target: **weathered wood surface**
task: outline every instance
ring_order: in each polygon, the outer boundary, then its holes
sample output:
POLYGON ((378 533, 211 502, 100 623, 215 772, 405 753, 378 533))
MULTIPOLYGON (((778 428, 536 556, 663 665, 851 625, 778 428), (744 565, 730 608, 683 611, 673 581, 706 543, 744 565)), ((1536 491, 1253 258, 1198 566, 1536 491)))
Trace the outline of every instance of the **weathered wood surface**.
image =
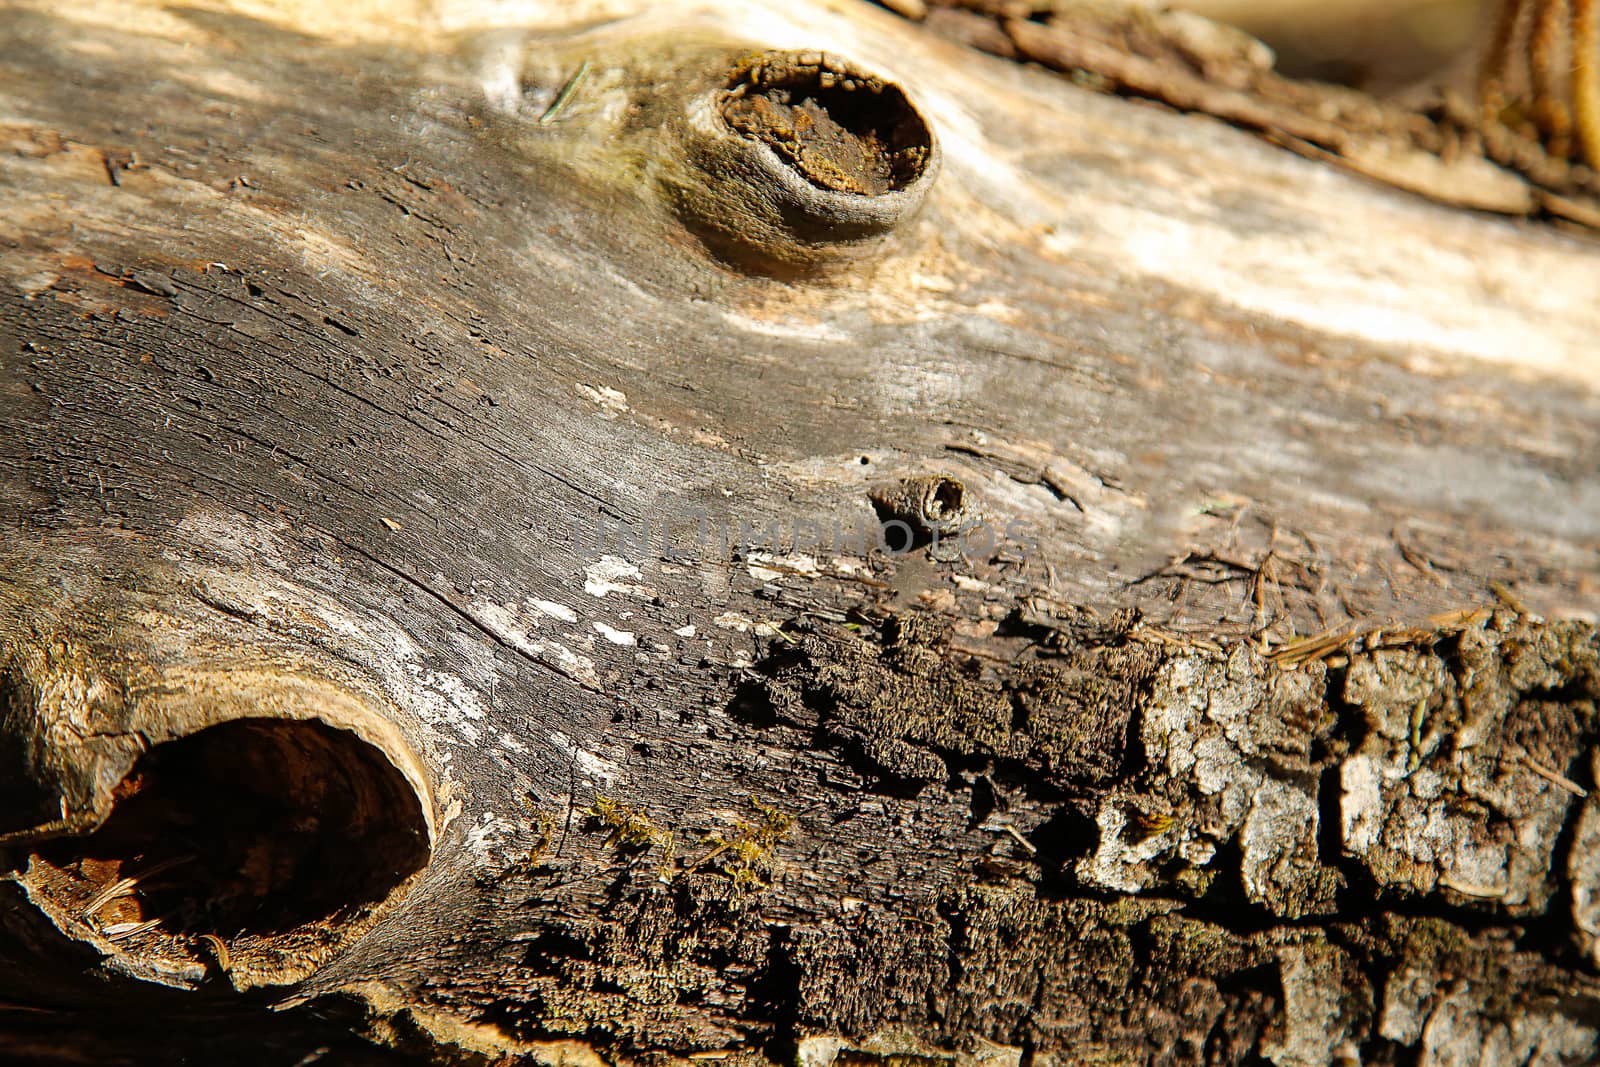
POLYGON ((1212 120, 1086 93, 1055 74, 972 53, 863 4, 452 4, 401 13, 317 5, 38 4, 0 8, 0 684, 0 1046, 13 1058, 294 1063, 308 1056, 841 1062, 895 1056, 1040 1063, 1584 1063, 1600 1048, 1600 809, 1593 760, 1600 672, 1592 621, 1600 579, 1600 260, 1588 237, 1441 207, 1271 148, 1212 120), (815 196, 772 223, 766 171, 696 122, 742 58, 767 50, 822 51, 901 86, 940 145, 924 198, 878 246, 835 254, 815 196), (834 541, 883 513, 916 525, 981 521, 1001 542, 889 555, 834 541), (938 520, 906 507, 905 478, 942 491, 938 520))

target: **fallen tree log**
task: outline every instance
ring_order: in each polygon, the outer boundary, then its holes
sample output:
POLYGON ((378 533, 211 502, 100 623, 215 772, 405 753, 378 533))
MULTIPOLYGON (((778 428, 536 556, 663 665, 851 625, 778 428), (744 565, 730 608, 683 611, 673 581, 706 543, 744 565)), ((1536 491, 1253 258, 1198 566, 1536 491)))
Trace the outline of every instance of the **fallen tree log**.
POLYGON ((1594 245, 1586 235, 1449 208, 1287 154, 1213 120, 1086 92, 1056 74, 973 53, 864 5, 442 5, 416 17, 295 5, 178 6, 12 4, 0 50, 0 522, 0 1049, 15 1060, 348 1062, 1087 1063, 1585 1063, 1600 1042, 1600 798, 1595 798, 1600 495, 1594 245))

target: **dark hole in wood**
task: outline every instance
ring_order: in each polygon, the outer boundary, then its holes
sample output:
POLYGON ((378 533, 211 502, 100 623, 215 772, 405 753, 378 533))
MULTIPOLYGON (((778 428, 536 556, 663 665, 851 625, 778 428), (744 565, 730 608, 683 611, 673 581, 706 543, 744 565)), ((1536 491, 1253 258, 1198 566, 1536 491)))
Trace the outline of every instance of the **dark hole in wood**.
POLYGON ((809 183, 823 190, 876 196, 905 187, 923 175, 931 150, 931 135, 924 121, 899 87, 814 54, 766 54, 735 67, 721 111, 729 126, 744 136, 764 142, 809 183))
POLYGON ((929 517, 935 519, 953 516, 962 510, 964 498, 964 486, 960 482, 947 478, 942 478, 937 483, 934 489, 927 509, 929 517))
POLYGON ((320 921, 334 920, 358 905, 380 900, 428 860, 424 818, 412 787, 378 750, 350 733, 315 722, 249 719, 221 724, 151 749, 115 789, 116 805, 106 822, 89 836, 58 840, 38 850, 38 859, 79 876, 84 893, 126 879, 138 879, 126 892, 97 906, 86 918, 103 930, 158 917, 165 933, 274 934, 320 921))
POLYGON ((53 791, 40 787, 30 772, 33 759, 27 740, 27 725, 36 714, 32 695, 23 691, 26 684, 20 671, 0 671, 0 834, 22 831, 51 819, 57 813, 59 802, 53 791))

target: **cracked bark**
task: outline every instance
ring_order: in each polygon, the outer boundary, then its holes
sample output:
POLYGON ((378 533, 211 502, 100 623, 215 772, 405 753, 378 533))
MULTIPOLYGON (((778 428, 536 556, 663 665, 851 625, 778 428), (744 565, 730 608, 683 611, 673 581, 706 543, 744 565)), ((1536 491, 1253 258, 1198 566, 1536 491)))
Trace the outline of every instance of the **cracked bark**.
MULTIPOLYGON (((461 4, 422 24, 285 5, 254 13, 109 2, 74 12, 12 5, 0 51, 0 523, 0 1052, 13 1059, 342 1061, 1138 1063, 1588 1063, 1600 1045, 1600 807, 1596 787, 1600 454, 1593 244, 1547 228, 1458 212, 1326 170, 1211 121, 1084 92, 1054 74, 967 52, 867 6, 653 5, 602 25, 555 4, 512 20, 461 4), (771 49, 789 49, 778 92, 872 72, 901 86, 939 142, 878 215, 777 180, 704 124, 700 101, 771 49), (890 518, 917 543, 900 555, 847 541, 890 518)), ((785 133, 795 157, 835 168, 836 153, 785 133)))

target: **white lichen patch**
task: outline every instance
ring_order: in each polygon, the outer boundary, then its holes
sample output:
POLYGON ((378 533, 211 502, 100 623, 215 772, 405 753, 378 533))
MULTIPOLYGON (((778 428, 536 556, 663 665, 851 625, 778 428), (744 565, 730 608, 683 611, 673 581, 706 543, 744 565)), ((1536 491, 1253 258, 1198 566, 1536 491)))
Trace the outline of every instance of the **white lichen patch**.
POLYGON ((579 393, 599 406, 604 415, 613 418, 630 410, 625 393, 608 386, 594 386, 576 382, 575 387, 579 393))
POLYGON ((1424 1067, 1452 1067, 1465 1064, 1516 1067, 1531 1064, 1550 1065, 1592 1062, 1600 1032, 1561 1012, 1526 1011, 1505 1019, 1488 1002, 1495 992, 1489 987, 1461 982, 1445 984, 1433 971, 1414 965, 1397 974, 1386 984, 1377 1033, 1385 1039, 1421 1049, 1416 1062, 1424 1067))
POLYGON ((478 822, 468 829, 465 842, 467 851, 474 859, 478 866, 487 866, 493 863, 493 854, 500 840, 516 831, 516 825, 509 820, 493 812, 482 812, 479 817, 478 822))
POLYGON ((624 559, 613 555, 606 555, 585 569, 584 591, 591 596, 603 598, 612 593, 618 593, 631 596, 646 597, 653 595, 653 591, 640 583, 642 575, 638 567, 624 559))
POLYGON ((1381 829, 1383 806, 1381 771, 1377 761, 1368 756, 1358 755, 1345 760, 1340 769, 1342 798, 1341 803, 1341 830, 1345 848, 1356 853, 1365 852, 1375 844, 1381 829))
POLYGON ((1340 999, 1344 991, 1338 983, 1329 981, 1328 977, 1339 973, 1338 950, 1321 941, 1283 946, 1278 952, 1280 977, 1284 998, 1282 1035, 1264 1040, 1261 1049, 1263 1057, 1278 1067, 1327 1067, 1334 1063, 1334 1052, 1345 1036, 1345 1028, 1340 1025, 1340 999))
POLYGON ((803 319, 792 317, 773 319, 762 319, 750 314, 730 310, 722 312, 724 319, 731 325, 739 329, 765 336, 838 344, 850 343, 850 335, 821 319, 803 319))
MULTIPOLYGON (((778 626, 772 623, 754 619, 742 613, 729 611, 712 618, 712 623, 720 628, 740 633, 753 633, 765 637, 779 636, 781 632, 778 626)), ((741 652, 739 657, 743 658, 745 654, 741 652)))
POLYGON ((634 646, 638 643, 635 634, 631 632, 615 629, 600 621, 593 621, 592 626, 597 633, 611 644, 622 646, 634 646))
POLYGON ((599 682, 594 661, 551 638, 533 636, 529 627, 538 625, 512 606, 479 600, 472 602, 467 609, 468 613, 479 625, 509 646, 587 688, 599 690, 599 682))
POLYGON ((1096 817, 1101 842, 1095 853, 1079 861, 1076 870, 1077 877, 1086 884, 1116 893, 1135 894, 1150 888, 1156 877, 1152 862, 1174 850, 1179 834, 1169 833, 1141 837, 1131 832, 1127 809, 1120 804, 1106 803, 1101 805, 1096 817))
POLYGON ((617 763, 582 747, 564 732, 554 731, 548 735, 553 745, 570 759, 576 769, 586 777, 607 787, 613 787, 627 779, 617 763))
POLYGON ((1559 690, 1572 655, 1553 638, 1536 647, 1501 622, 1461 632, 1447 657, 1428 645, 1376 649, 1351 657, 1336 692, 1327 693, 1328 669, 1315 663, 1287 673, 1274 670, 1242 645, 1225 660, 1199 655, 1174 656, 1159 670, 1141 721, 1142 748, 1155 772, 1188 786, 1183 825, 1158 833, 1119 814, 1130 798, 1110 796, 1100 803, 1098 848, 1076 868, 1085 883, 1114 892, 1144 892, 1164 878, 1197 885, 1182 869, 1208 863, 1206 847, 1233 843, 1246 896, 1277 914, 1295 918, 1332 906, 1342 873, 1320 853, 1322 802, 1337 801, 1339 847, 1381 891, 1399 896, 1443 896, 1454 902, 1523 916, 1543 913, 1557 887, 1550 865, 1572 808, 1582 803, 1567 864, 1577 944, 1600 963, 1600 859, 1600 811, 1565 771, 1579 754, 1576 727, 1565 705, 1521 695, 1559 690), (1357 748, 1331 759, 1315 751, 1348 736, 1357 748), (1521 745, 1538 745, 1540 764, 1521 745))
POLYGON ((843 1039, 835 1035, 818 1035, 805 1038, 798 1042, 796 1053, 796 1061, 799 1067, 830 1067, 837 1059, 844 1045, 843 1039))
POLYGON ((406 667, 411 680, 419 690, 436 694, 455 714, 449 718, 464 738, 470 742, 478 741, 478 729, 474 724, 484 719, 486 711, 476 691, 467 685, 456 674, 427 669, 417 663, 408 663, 406 667))
POLYGON ((578 615, 574 609, 552 601, 536 599, 531 599, 525 602, 540 612, 548 616, 570 624, 578 622, 578 615))
POLYGON ((821 573, 816 557, 800 552, 778 554, 756 551, 747 553, 746 564, 748 573, 758 581, 767 582, 778 581, 791 575, 811 578, 819 577, 821 573))
MULTIPOLYGON (((258 566, 247 571, 222 570, 190 564, 194 588, 209 604, 249 618, 273 633, 309 645, 338 648, 342 657, 368 670, 402 711, 439 733, 439 739, 477 743, 487 711, 476 690, 456 673, 437 668, 414 639, 391 620, 352 609, 308 587, 293 583, 258 565, 264 557, 257 557, 258 566)), ((195 523, 189 525, 190 532, 204 530, 221 535, 226 545, 240 551, 272 543, 268 530, 250 534, 235 523, 195 523)))
POLYGON ((1196 655, 1174 657, 1164 665, 1154 684, 1140 730, 1146 758, 1172 778, 1188 782, 1195 808, 1186 818, 1129 819, 1129 798, 1107 797, 1096 814, 1101 836, 1096 851, 1077 864, 1076 875, 1088 885, 1114 892, 1140 892, 1151 888, 1174 863, 1198 868, 1212 862, 1218 845, 1232 840, 1238 847, 1241 878, 1248 898, 1286 916, 1301 917, 1330 899, 1328 873, 1318 865, 1316 844, 1320 820, 1313 775, 1270 772, 1275 763, 1286 767, 1306 758, 1307 738, 1286 725, 1275 709, 1316 703, 1313 678, 1283 676, 1268 670, 1243 645, 1226 661, 1196 655))
POLYGON ((1551 893, 1549 877, 1553 848, 1574 798, 1569 791, 1508 758, 1502 734, 1515 702, 1507 688, 1487 682, 1499 676, 1496 637, 1463 635, 1463 653, 1474 665, 1467 674, 1482 680, 1463 690, 1437 657, 1413 650, 1379 651, 1351 663, 1343 697, 1363 715, 1369 727, 1362 746, 1340 769, 1342 842, 1345 852, 1360 861, 1379 886, 1402 892, 1424 894, 1440 892, 1474 902, 1492 901, 1514 912, 1542 911, 1551 893))

